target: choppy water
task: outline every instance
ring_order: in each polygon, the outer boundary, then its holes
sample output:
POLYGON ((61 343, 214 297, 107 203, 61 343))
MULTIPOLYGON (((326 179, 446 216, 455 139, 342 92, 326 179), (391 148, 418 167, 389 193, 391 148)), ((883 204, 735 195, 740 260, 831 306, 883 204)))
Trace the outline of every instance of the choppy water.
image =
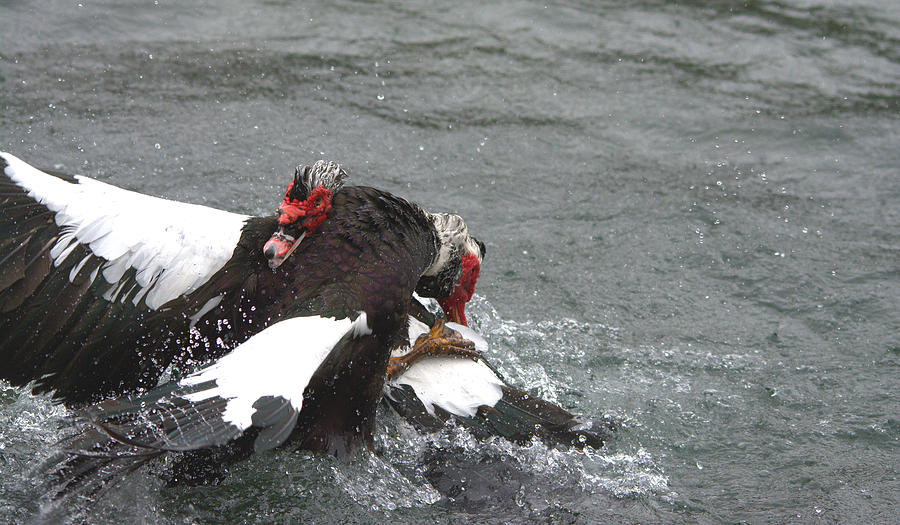
MULTIPOLYGON (((219 487, 164 489, 153 475, 140 471, 96 504, 90 522, 444 522, 900 522, 900 114, 900 7, 893 0, 702 2, 453 2, 73 2, 0 1, 0 147, 33 163, 78 172, 140 191, 245 212, 272 211, 294 165, 325 157, 345 163, 355 181, 392 190, 436 210, 459 211, 489 248, 471 321, 492 342, 491 358, 510 380, 580 413, 619 415, 627 424, 607 449, 587 454, 470 441, 458 430, 423 438, 392 417, 383 418, 377 456, 349 465, 280 450, 239 465, 219 487)), ((34 484, 23 472, 57 439, 62 412, 40 399, 0 385, 0 521, 21 521, 31 514, 34 484)))

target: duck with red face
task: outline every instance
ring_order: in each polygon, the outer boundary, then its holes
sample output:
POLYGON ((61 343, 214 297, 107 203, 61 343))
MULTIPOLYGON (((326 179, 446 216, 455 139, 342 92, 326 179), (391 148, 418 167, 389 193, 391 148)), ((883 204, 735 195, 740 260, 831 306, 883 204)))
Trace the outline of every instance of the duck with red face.
POLYGON ((420 296, 436 298, 448 320, 466 326, 465 305, 472 298, 486 250, 484 243, 469 235, 467 225, 459 215, 451 214, 432 214, 431 217, 441 238, 441 248, 436 262, 424 273, 417 286, 416 291, 420 296))
POLYGON ((375 188, 343 185, 347 174, 336 163, 320 161, 310 166, 298 166, 274 216, 250 216, 142 195, 85 177, 44 172, 7 153, 0 153, 0 370, 0 377, 16 385, 30 384, 34 392, 53 392, 56 399, 74 405, 155 387, 164 369, 180 370, 219 358, 280 319, 316 314, 342 318, 366 310, 389 331, 407 322, 400 305, 408 304, 425 269, 432 276, 448 276, 445 286, 434 288, 435 298, 449 298, 463 275, 460 238, 442 226, 463 225, 462 220, 438 220, 414 204, 375 188), (373 312, 384 307, 390 315, 376 317, 373 312))
POLYGON ((278 229, 264 245, 263 252, 271 268, 277 268, 294 252, 304 238, 314 232, 325 221, 327 214, 332 208, 332 197, 343 185, 346 174, 339 165, 332 162, 319 161, 313 166, 301 166, 296 170, 294 179, 287 188, 284 198, 278 209, 278 229))
MULTIPOLYGON (((439 321, 423 328, 413 323, 414 293, 437 300, 449 321, 466 325, 465 304, 472 296, 485 250, 458 215, 428 213, 406 200, 374 188, 343 185, 345 174, 337 164, 321 162, 297 169, 276 216, 254 217, 141 195, 85 177, 42 172, 9 154, 0 155, 0 378, 43 392, 54 391, 56 398, 73 406, 108 399, 80 413, 91 424, 69 444, 60 477, 65 480, 69 466, 84 474, 114 462, 125 471, 172 450, 189 451, 224 446, 262 450, 293 442, 299 447, 344 456, 361 445, 372 448, 376 409, 389 375, 416 390, 417 404, 462 409, 462 415, 531 410, 533 401, 508 402, 499 379, 483 373, 484 385, 473 398, 471 373, 462 374, 468 381, 454 381, 444 367, 417 368, 422 355, 482 367, 474 343, 439 321), (414 347, 393 374, 386 374, 397 346, 414 347), (159 387, 158 380, 165 369, 181 379, 159 387), (469 399, 465 402, 450 401, 445 386, 469 399), (198 362, 209 366, 189 375, 198 362)), ((495 430, 511 426, 489 419, 495 430)), ((515 428, 533 428, 532 418, 515 428)))

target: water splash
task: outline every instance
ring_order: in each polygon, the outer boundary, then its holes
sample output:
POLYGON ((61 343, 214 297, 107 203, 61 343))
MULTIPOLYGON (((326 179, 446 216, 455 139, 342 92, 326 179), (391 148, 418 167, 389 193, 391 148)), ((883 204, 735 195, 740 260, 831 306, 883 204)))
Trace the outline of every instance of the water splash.
POLYGON ((618 339, 618 329, 598 323, 581 322, 570 318, 543 320, 539 322, 504 319, 485 298, 476 295, 469 304, 471 324, 474 329, 485 336, 490 346, 488 358, 506 380, 517 387, 531 392, 550 402, 559 403, 566 395, 574 390, 592 387, 572 375, 574 371, 584 372, 588 357, 603 353, 603 347, 618 339))
POLYGON ((421 507, 433 504, 440 500, 440 494, 419 475, 406 476, 387 461, 374 455, 368 455, 360 464, 348 468, 332 467, 335 483, 339 486, 357 503, 374 511, 391 511, 401 508, 421 507))
MULTIPOLYGON (((307 499, 322 490, 331 495, 342 494, 360 506, 358 511, 397 516, 412 509, 444 505, 484 506, 509 505, 509 512, 525 512, 533 516, 554 509, 579 509, 586 498, 632 499, 651 496, 670 503, 677 497, 650 452, 636 444, 615 440, 602 450, 564 450, 550 447, 537 440, 521 445, 500 438, 476 439, 466 429, 450 424, 437 433, 422 435, 390 410, 379 410, 379 430, 375 437, 376 455, 364 454, 349 464, 283 450, 274 457, 257 458, 232 472, 231 479, 208 493, 179 488, 169 496, 155 489, 134 513, 150 515, 168 499, 200 499, 191 503, 196 511, 228 504, 229 494, 238 491, 246 496, 248 479, 254 479, 290 499, 307 499)), ((596 345, 605 345, 618 353, 616 329, 601 325, 564 319, 535 322, 504 319, 488 301, 476 297, 471 306, 473 327, 489 339, 488 358, 513 385, 525 388, 555 402, 567 398, 573 388, 586 389, 593 399, 600 397, 596 385, 583 382, 582 376, 571 372, 596 345)), ((46 398, 17 393, 18 389, 8 389, 15 394, 13 411, 4 406, 0 440, 8 447, 18 439, 24 450, 50 449, 59 434, 55 424, 68 413, 46 398), (22 429, 12 441, 5 433, 6 428, 22 429)), ((132 482, 143 488, 158 486, 144 469, 114 490, 114 495, 94 508, 120 508, 132 482)), ((264 505, 251 513, 270 516, 264 505)), ((584 412, 595 413, 589 405, 584 412)), ((577 398, 590 405, 590 399, 577 398)))
MULTIPOLYGON (((414 473, 416 483, 428 482, 449 502, 508 501, 517 507, 536 512, 551 506, 564 507, 571 506, 567 499, 580 492, 582 497, 638 498, 651 495, 671 504, 677 496, 649 451, 639 444, 615 439, 602 450, 566 450, 550 447, 536 439, 522 446, 500 438, 476 439, 466 429, 450 423, 436 433, 421 435, 393 413, 378 414, 380 423, 386 425, 377 438, 379 453, 399 471, 414 473), (477 494, 488 489, 493 493, 477 494)), ((552 319, 535 322, 504 319, 487 300, 477 295, 469 305, 471 326, 488 339, 487 358, 513 386, 525 389, 553 402, 574 401, 563 405, 578 412, 599 415, 590 401, 603 398, 603 392, 596 392, 597 385, 585 381, 583 364, 586 355, 594 355, 599 344, 618 356, 629 350, 618 343, 618 330, 601 324, 582 322, 571 319, 552 319), (574 398, 569 395, 576 389, 586 390, 587 394, 574 398)), ((614 419, 627 422, 627 416, 616 415, 614 419)))

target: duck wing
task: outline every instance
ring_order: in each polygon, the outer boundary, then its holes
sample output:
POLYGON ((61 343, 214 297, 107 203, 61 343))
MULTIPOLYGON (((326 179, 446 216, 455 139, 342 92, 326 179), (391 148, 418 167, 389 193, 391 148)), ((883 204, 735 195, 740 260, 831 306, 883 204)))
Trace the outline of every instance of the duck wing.
MULTIPOLYGON (((75 404, 110 393, 155 385, 159 374, 178 356, 190 356, 190 329, 214 307, 238 309, 240 304, 223 305, 223 289, 239 287, 258 270, 245 264, 238 277, 223 278, 222 270, 232 258, 248 227, 263 220, 202 206, 145 196, 81 176, 44 173, 7 153, 0 153, 0 377, 20 386, 34 380, 35 392, 54 391, 57 398, 75 404), (214 276, 221 281, 216 287, 208 286, 214 276), (169 307, 175 303, 191 308, 169 307)), ((195 340, 193 345, 203 357, 210 353, 209 345, 195 340)))
MULTIPOLYGON (((208 366, 178 381, 160 386, 143 395, 107 400, 78 411, 76 418, 77 432, 61 442, 58 453, 43 465, 42 470, 49 472, 49 487, 54 492, 95 492, 152 459, 171 452, 227 451, 222 460, 234 460, 281 445, 294 434, 304 439, 313 434, 322 438, 319 447, 306 447, 335 453, 348 443, 348 430, 360 426, 360 421, 330 423, 317 417, 322 404, 320 392, 333 385, 346 389, 341 383, 353 379, 345 375, 334 382, 333 364, 361 354, 373 343, 366 313, 359 313, 355 320, 315 316, 296 317, 274 323, 208 366), (320 429, 304 427, 317 424, 326 425, 320 429), (332 438, 332 431, 340 433, 332 438)), ((343 397, 340 402, 347 406, 346 412, 360 411, 351 398, 343 397)))

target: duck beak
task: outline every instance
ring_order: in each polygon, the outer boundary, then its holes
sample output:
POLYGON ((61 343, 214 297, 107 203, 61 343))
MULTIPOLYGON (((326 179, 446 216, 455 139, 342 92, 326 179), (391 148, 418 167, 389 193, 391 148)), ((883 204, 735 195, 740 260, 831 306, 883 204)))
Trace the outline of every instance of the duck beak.
POLYGON ((265 244, 263 248, 263 252, 265 256, 269 261, 270 268, 274 269, 280 266, 295 250, 306 235, 306 232, 302 232, 298 239, 284 233, 284 228, 280 227, 265 244))

